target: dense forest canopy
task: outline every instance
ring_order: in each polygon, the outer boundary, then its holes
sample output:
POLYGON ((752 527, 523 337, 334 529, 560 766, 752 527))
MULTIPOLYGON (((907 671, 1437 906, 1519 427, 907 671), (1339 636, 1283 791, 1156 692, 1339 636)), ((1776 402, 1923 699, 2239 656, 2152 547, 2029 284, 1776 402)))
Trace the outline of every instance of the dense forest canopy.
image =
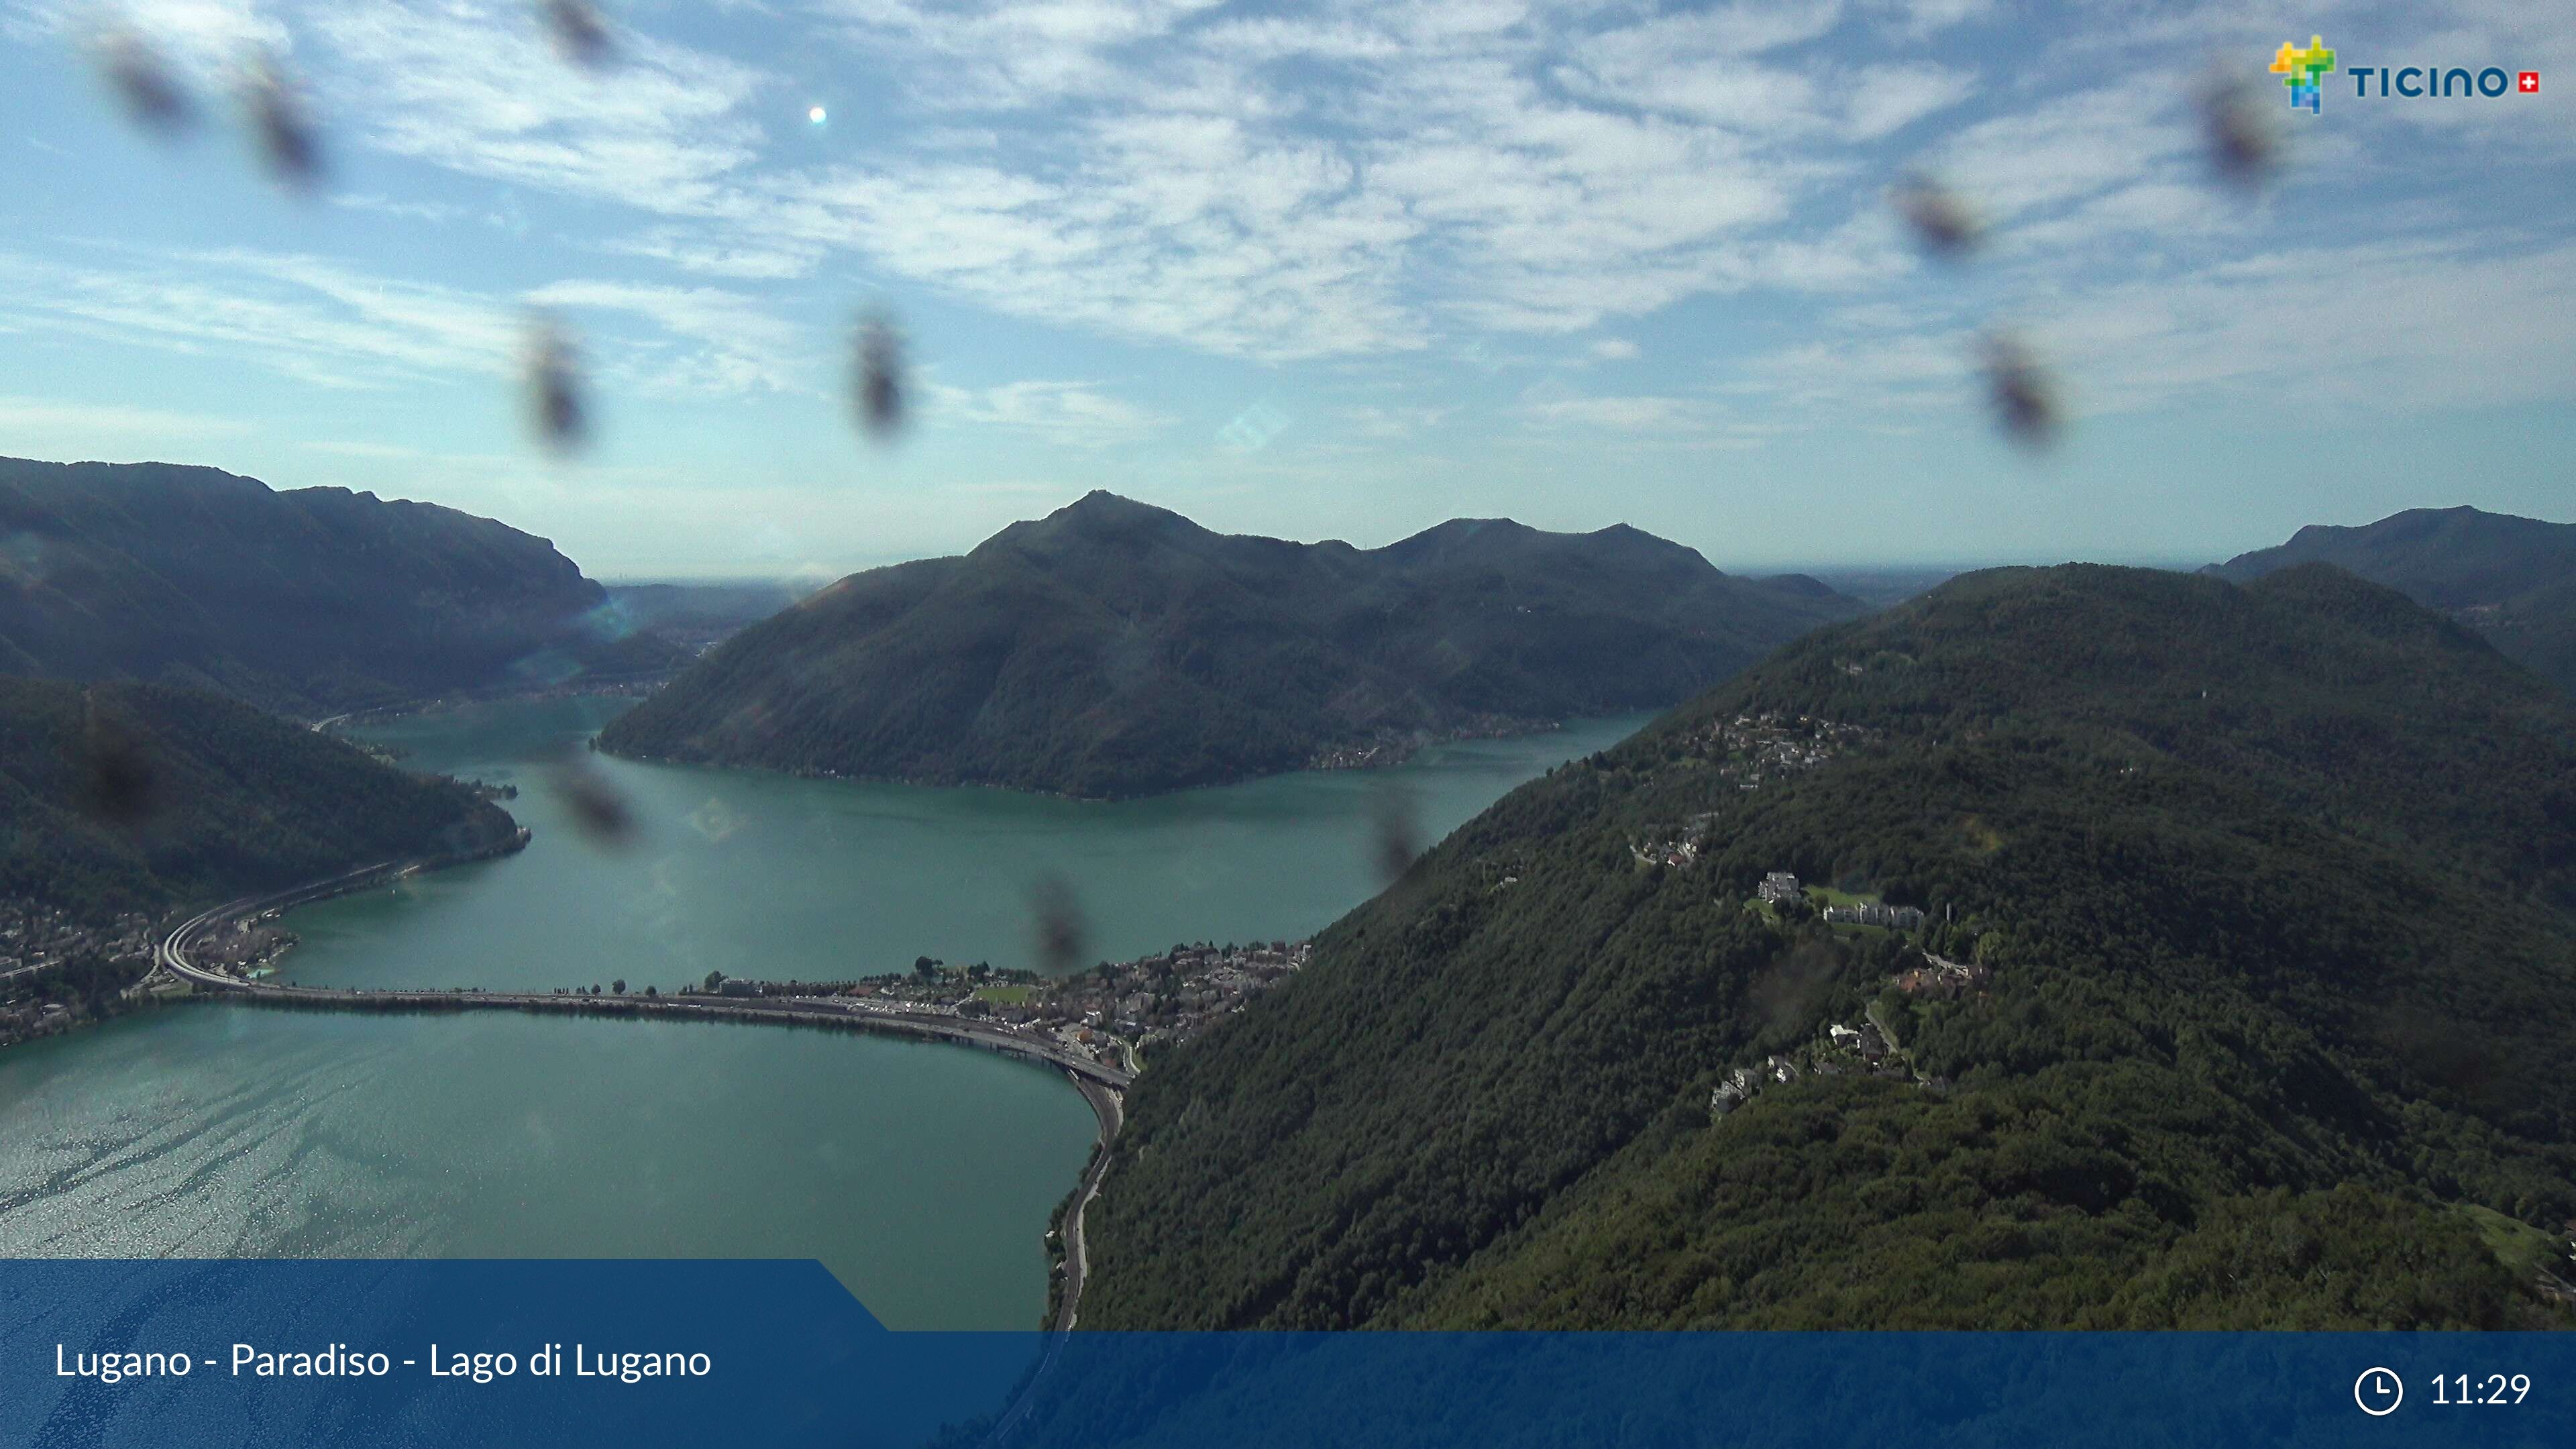
POLYGON ((604 748, 649 757, 945 783, 987 783, 1087 796, 1133 795, 1303 767, 1333 755, 1398 750, 1427 735, 1529 728, 1576 716, 1665 706, 1741 668, 1784 640, 1860 607, 1809 578, 1750 580, 1723 575, 1693 551, 1621 526, 1582 536, 1545 533, 1503 520, 1456 520, 1379 550, 1215 534, 1167 511, 1097 492, 1043 520, 1013 525, 961 558, 918 561, 856 575, 733 638, 601 736, 604 748))
POLYGON ((2576 707, 2455 623, 2339 570, 2311 564, 2239 588, 2214 578, 2085 566, 1972 574, 1885 614, 1820 630, 1608 751, 1516 790, 1319 938, 1312 966, 1223 1029, 1162 1055, 1141 1078, 1091 1223, 1085 1327, 2221 1327, 2494 1326, 2551 1321, 2530 1245, 2576 1215, 2576 1075, 2566 1070, 2576 971, 2576 707), (1808 901, 1755 899, 1770 872, 1928 914, 1914 934, 1816 921, 1808 901), (1901 1049, 1902 1069, 1858 1069, 1827 1029, 1863 1023, 1901 1049), (1777 1056, 1806 1068, 1726 1111, 1715 1089, 1777 1056), (1928 948, 1970 985, 1918 992, 1928 948))
POLYGON ((259 481, 205 468, 157 464, 62 464, 0 458, 0 673, 80 680, 124 679, 212 688, 283 713, 317 716, 469 689, 548 684, 582 675, 668 668, 679 661, 670 644, 632 633, 595 583, 546 541, 453 509, 325 487, 275 493, 259 481))
POLYGON ((0 678, 0 899, 58 909, 82 920, 277 889, 384 860, 478 852, 510 840, 517 827, 507 814, 462 784, 405 772, 374 760, 349 744, 211 693, 135 684, 84 686, 0 678))
POLYGON ((2447 613, 2487 637, 2501 652, 2576 693, 2576 526, 2462 508, 2407 510, 2362 527, 2309 526, 2281 546, 2243 554, 2207 571, 2240 583, 2299 563, 2330 562, 2447 613))

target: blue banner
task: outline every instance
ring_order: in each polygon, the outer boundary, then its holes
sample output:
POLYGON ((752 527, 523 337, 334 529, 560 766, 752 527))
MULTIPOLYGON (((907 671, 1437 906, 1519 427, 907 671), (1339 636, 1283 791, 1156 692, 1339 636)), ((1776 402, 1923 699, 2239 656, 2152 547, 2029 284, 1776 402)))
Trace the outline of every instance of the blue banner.
POLYGON ((2024 1449, 2028 1446, 2459 1446, 2561 1449, 2576 1442, 2576 1334, 1334 1334, 890 1333, 813 1262, 17 1262, 0 1263, 0 1444, 39 1446, 532 1446, 633 1449, 664 1445, 1009 1446, 1378 1446, 1477 1449, 1747 1445, 1763 1449, 2024 1449))

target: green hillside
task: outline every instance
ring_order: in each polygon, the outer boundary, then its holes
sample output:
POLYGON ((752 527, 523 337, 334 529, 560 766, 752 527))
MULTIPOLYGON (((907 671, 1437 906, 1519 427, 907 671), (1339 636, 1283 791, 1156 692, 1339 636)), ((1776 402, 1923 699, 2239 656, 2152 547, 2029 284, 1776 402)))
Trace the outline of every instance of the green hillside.
POLYGON ((2238 556, 2207 571, 2240 583, 2298 563, 2327 562, 2398 590, 2480 632, 2502 652, 2571 691, 2576 691, 2576 526, 2456 507, 2405 511, 2363 527, 2308 526, 2283 545, 2238 556))
POLYGON ((546 541, 453 509, 325 487, 276 493, 260 482, 211 469, 160 464, 62 464, 0 458, 0 673, 75 680, 125 679, 215 689, 283 713, 317 716, 463 690, 549 684, 579 675, 669 668, 682 656, 670 643, 629 634, 600 588, 546 541))
POLYGON ((482 851, 509 841, 517 828, 507 814, 456 782, 411 774, 379 763, 346 743, 210 693, 141 685, 82 686, 0 678, 0 901, 57 908, 83 920, 276 889, 386 859, 482 851))
POLYGON ((2576 1076, 2564 1070, 2576 985, 2576 707, 2442 617, 2330 567, 2290 568, 2243 589, 2212 578, 2078 566, 1971 574, 1883 615, 1818 631, 1606 752, 1515 791, 1318 939, 1314 964, 1221 1030, 1163 1055, 1140 1080, 1091 1224, 1085 1327, 1532 1327, 2507 1326, 2563 1314, 2489 1246, 2497 1213, 2532 1230, 2576 1219, 2576 1076), (1917 938, 1749 909, 1764 874, 1779 870, 1930 913, 1917 938), (1712 1089, 1778 1055, 1801 1071, 1721 1115, 1712 1089), (1874 1064, 1826 1030, 1876 1021, 1896 1047, 1874 1064), (1924 948, 1960 965, 1961 985, 1906 992, 1924 948))
POLYGON ((1084 796, 1134 795, 1400 752, 1439 734, 1526 729, 1574 716, 1665 706, 1737 670, 1788 638, 1860 607, 1811 580, 1729 578, 1692 551, 1621 526, 1582 536, 1545 533, 1506 521, 1457 520, 1379 550, 1213 534, 1170 512, 1097 492, 1041 521, 1013 525, 962 558, 915 562, 855 575, 733 638, 602 734, 602 747, 639 756, 860 776, 1003 785, 1084 796))

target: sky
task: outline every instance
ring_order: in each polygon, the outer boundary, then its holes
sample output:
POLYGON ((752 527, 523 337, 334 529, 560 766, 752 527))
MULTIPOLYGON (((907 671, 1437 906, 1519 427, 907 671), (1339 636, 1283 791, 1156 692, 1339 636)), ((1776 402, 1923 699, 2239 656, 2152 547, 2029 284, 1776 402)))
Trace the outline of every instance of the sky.
POLYGON ((1380 545, 1458 515, 1585 531, 1623 522, 1690 544, 1724 568, 2219 559, 2321 524, 2453 503, 2576 521, 2576 17, 2534 0, 2336 4, 1793 0, 1757 5, 1338 0, 1288 6, 1183 0, 633 0, 606 4, 612 62, 572 64, 522 0, 0 0, 0 456, 208 463, 286 487, 337 485, 458 506, 549 537, 597 578, 811 575, 952 551, 1102 487, 1230 531, 1380 545), (234 102, 246 56, 264 50, 300 88, 325 159, 311 186, 266 176, 234 102), (587 449, 551 455, 527 425, 528 339, 546 319, 574 341, 594 429, 587 449), (155 48, 197 102, 197 125, 172 136, 132 123, 101 78, 98 38, 119 29, 155 48), (2043 449, 1999 430, 1978 359, 1993 333, 2020 338, 2062 399, 2064 427, 2043 449), (862 437, 850 404, 854 327, 890 317, 904 340, 911 424, 889 445, 862 437), (2284 147, 2267 185, 2235 186, 2211 166, 2202 97, 2234 79, 2284 147), (2352 65, 2541 71, 2541 94, 2411 99, 2355 94, 2352 65), (1937 177, 1987 228, 1966 257, 1927 255, 1889 200, 1908 176, 1937 177), (2339 58, 2311 115, 2266 70, 2280 44, 2320 33, 2339 58))

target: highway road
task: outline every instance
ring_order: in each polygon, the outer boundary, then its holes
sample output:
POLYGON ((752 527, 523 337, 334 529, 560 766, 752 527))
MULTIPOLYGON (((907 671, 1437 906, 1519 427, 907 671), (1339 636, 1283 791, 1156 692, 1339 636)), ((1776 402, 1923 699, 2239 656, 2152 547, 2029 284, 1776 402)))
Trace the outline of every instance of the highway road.
POLYGON ((1065 1279, 1055 1330, 1064 1332, 1076 1326, 1080 1296, 1087 1274, 1087 1254, 1084 1237, 1084 1212, 1097 1193, 1109 1162, 1110 1145, 1123 1121, 1123 1103, 1118 1094, 1089 1079, 1075 1078, 1075 1084, 1091 1104, 1100 1123, 1099 1147, 1077 1190, 1061 1230, 1065 1279))

